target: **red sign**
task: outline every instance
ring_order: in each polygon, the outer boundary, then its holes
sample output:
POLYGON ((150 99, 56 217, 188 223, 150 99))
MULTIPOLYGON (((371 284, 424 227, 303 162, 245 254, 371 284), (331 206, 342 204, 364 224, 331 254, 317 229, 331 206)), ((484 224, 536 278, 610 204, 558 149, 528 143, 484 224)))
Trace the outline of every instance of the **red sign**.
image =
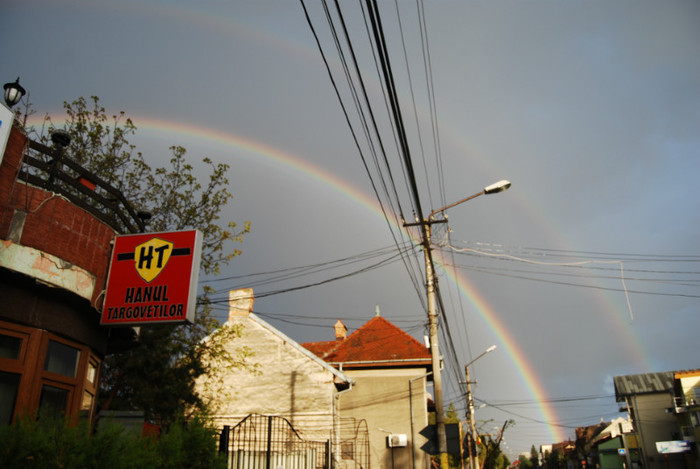
POLYGON ((194 321, 197 286, 201 257, 202 240, 199 232, 195 230, 117 236, 114 244, 101 320, 101 324, 130 326, 157 323, 178 323, 194 321))

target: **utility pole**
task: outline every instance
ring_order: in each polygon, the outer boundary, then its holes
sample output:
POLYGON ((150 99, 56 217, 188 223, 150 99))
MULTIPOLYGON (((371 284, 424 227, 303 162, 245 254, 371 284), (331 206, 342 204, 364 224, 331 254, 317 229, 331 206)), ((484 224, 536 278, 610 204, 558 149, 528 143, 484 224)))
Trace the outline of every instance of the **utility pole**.
POLYGON ((448 469, 447 441, 446 436, 442 383, 440 366, 441 362, 438 343, 438 330, 435 291, 435 279, 433 269, 432 257, 430 253, 431 225, 427 221, 425 227, 427 239, 424 245, 427 295, 429 327, 429 336, 433 373, 436 414, 436 419, 438 443, 438 450, 440 457, 440 467, 444 469, 448 469))
POLYGON ((431 249, 431 226, 435 223, 447 223, 447 219, 435 220, 434 215, 479 196, 501 192, 507 190, 512 184, 506 180, 502 180, 485 188, 480 192, 434 211, 425 219, 412 223, 403 223, 404 227, 417 226, 422 227, 422 237, 421 244, 425 259, 426 286, 429 327, 429 336, 431 355, 431 361, 433 374, 434 396, 436 411, 436 420, 438 449, 441 469, 448 469, 449 465, 447 447, 441 373, 441 360, 438 343, 438 332, 435 279, 431 249))
POLYGON ((479 469, 479 461, 478 452, 476 446, 477 437, 476 436, 476 426, 475 411, 473 403, 473 399, 471 389, 472 382, 470 378, 469 366, 488 353, 492 352, 497 348, 496 345, 492 345, 478 356, 465 365, 465 373, 467 389, 468 421, 469 428, 471 435, 471 437, 475 443, 475 453, 473 456, 472 454, 471 444, 469 444, 470 469, 479 469))
POLYGON ((467 390, 468 420, 469 431, 471 436, 468 446, 469 450, 470 469, 479 469, 478 452, 476 445, 476 428, 474 414, 474 408, 471 390, 471 383, 469 371, 469 365, 465 365, 465 370, 467 390), (474 443, 474 454, 472 454, 472 440, 474 443))
POLYGON ((429 342, 431 354, 431 363, 433 376, 434 396, 436 412, 436 421, 438 452, 440 459, 440 468, 447 469, 449 465, 448 459, 442 384, 441 373, 441 360, 438 342, 438 331, 436 301, 435 279, 431 251, 431 224, 436 223, 446 223, 446 220, 432 220, 432 213, 430 219, 414 223, 404 223, 404 227, 419 226, 423 228, 424 237, 422 244, 425 260, 426 283, 429 329, 429 342))

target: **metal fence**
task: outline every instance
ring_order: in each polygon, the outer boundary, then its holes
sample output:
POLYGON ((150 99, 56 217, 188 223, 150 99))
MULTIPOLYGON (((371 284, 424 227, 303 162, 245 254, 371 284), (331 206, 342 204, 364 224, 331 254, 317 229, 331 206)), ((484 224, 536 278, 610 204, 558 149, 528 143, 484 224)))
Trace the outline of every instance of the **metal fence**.
POLYGON ((307 441, 300 436, 287 419, 280 417, 251 414, 232 428, 225 425, 220 437, 220 451, 228 453, 228 467, 232 469, 276 469, 280 467, 287 469, 325 469, 330 468, 330 442, 307 441))

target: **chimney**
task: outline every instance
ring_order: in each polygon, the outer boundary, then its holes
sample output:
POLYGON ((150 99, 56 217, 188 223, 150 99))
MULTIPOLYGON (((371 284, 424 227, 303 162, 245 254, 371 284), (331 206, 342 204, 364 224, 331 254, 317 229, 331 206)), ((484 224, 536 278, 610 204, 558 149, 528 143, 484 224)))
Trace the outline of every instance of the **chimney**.
POLYGON ((341 341, 346 339, 348 330, 341 320, 338 320, 334 325, 336 341, 341 341))
POLYGON ((228 319, 231 320, 237 317, 246 317, 253 310, 254 297, 253 288, 246 288, 244 289, 233 290, 229 291, 229 315, 228 319))

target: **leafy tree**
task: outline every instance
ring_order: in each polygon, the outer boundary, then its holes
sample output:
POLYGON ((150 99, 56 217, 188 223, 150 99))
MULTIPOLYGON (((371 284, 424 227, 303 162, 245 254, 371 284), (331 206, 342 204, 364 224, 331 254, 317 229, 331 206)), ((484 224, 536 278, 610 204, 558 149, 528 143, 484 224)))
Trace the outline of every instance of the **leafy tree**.
POLYGON ((482 451, 483 469, 502 469, 510 464, 507 457, 501 451, 500 446, 503 436, 507 428, 515 423, 513 420, 507 420, 502 427, 498 437, 494 439, 493 435, 482 435, 481 438, 483 450, 482 451))
POLYGON ((531 464, 534 469, 538 469, 540 465, 539 462, 539 452, 535 446, 536 445, 532 445, 531 447, 530 454, 530 460, 531 464))
MULTIPOLYGON (((120 190, 134 207, 152 214, 147 229, 152 232, 191 229, 197 229, 202 233, 203 243, 201 271, 206 274, 215 274, 241 252, 233 247, 251 229, 248 222, 241 229, 232 221, 222 227, 219 214, 233 196, 228 190, 227 164, 215 164, 207 157, 200 161, 210 172, 204 181, 197 177, 194 166, 187 160, 185 147, 170 146, 171 156, 168 167, 152 168, 129 141, 138 128, 123 112, 109 116, 94 95, 89 101, 81 97, 70 103, 64 102, 67 120, 64 128, 72 138, 66 152, 68 157, 120 190)), ((211 340, 201 341, 216 330, 219 324, 212 314, 210 296, 213 291, 206 286, 199 299, 196 319, 193 325, 162 325, 141 327, 138 340, 133 348, 107 357, 103 363, 100 404, 105 409, 143 409, 149 419, 167 425, 187 411, 203 410, 207 407, 194 388, 194 380, 200 376, 224 371, 231 367, 247 366, 248 350, 242 349, 232 355, 223 346, 224 341, 239 336, 240 330, 233 328, 219 329, 211 340)), ((47 115, 41 130, 28 129, 29 134, 46 143, 55 126, 47 115)))
POLYGON ((564 456, 559 450, 555 449, 551 452, 546 452, 544 459, 544 467, 547 469, 564 469, 566 466, 566 462, 564 456))
POLYGON ((460 423, 460 419, 456 409, 454 403, 450 403, 446 412, 445 413, 445 423, 448 424, 458 424, 460 423))
POLYGON ((492 468, 495 469, 505 469, 509 467, 510 465, 510 461, 508 457, 504 453, 499 450, 499 454, 495 457, 493 459, 492 468))
POLYGON ((531 458, 528 458, 525 454, 521 454, 518 459, 519 463, 519 469, 533 469, 533 466, 531 458))

